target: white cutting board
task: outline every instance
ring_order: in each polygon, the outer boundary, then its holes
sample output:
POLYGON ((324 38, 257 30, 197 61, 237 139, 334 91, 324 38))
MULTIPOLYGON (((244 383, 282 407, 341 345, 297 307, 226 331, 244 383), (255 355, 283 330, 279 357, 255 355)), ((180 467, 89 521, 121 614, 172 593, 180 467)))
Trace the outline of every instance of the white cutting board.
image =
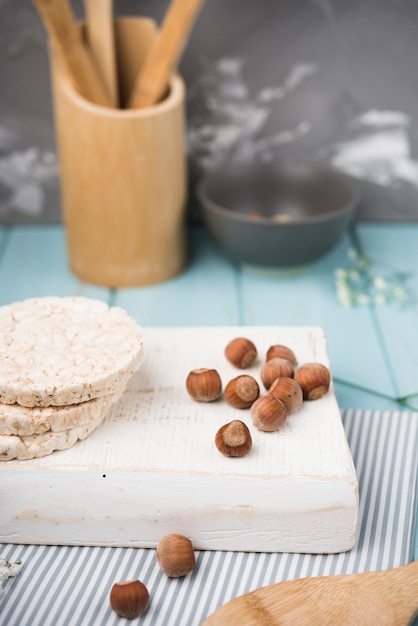
POLYGON ((305 403, 301 409, 291 415, 282 430, 271 433, 258 431, 252 426, 249 411, 234 409, 221 400, 208 404, 194 402, 186 393, 185 382, 189 370, 200 367, 218 368, 224 384, 241 372, 228 363, 224 355, 224 346, 236 336, 245 336, 253 340, 259 351, 258 363, 245 371, 260 380, 259 373, 267 348, 274 343, 283 343, 294 351, 299 362, 318 361, 330 366, 325 336, 321 327, 196 327, 192 328, 144 328, 144 364, 131 380, 121 400, 113 407, 102 425, 85 440, 71 448, 37 460, 0 463, 0 543, 155 547, 162 536, 168 533, 181 533, 191 538, 196 549, 277 552, 333 553, 349 550, 355 541, 358 512, 358 485, 333 388, 320 400, 305 403), (233 419, 242 419, 250 426, 254 446, 248 456, 241 458, 225 458, 213 444, 218 427, 233 419))

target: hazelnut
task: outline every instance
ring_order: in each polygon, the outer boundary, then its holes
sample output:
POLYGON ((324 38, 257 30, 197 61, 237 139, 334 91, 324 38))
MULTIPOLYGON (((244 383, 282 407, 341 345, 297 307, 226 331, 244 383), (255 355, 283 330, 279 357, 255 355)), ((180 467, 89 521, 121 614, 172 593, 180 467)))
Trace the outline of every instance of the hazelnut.
POLYGON ((295 378, 300 385, 302 389, 304 400, 317 400, 328 392, 330 384, 330 373, 327 367, 319 363, 305 363, 296 370, 295 374, 295 378))
POLYGON ((250 452, 252 445, 252 440, 250 432, 246 424, 239 420, 234 420, 219 429, 216 434, 215 441, 216 446, 221 453, 229 457, 243 457, 250 452))
POLYGON ((208 402, 213 401, 220 397, 222 390, 222 382, 219 374, 216 369, 201 368, 192 370, 188 375, 186 381, 186 387, 189 394, 194 400, 202 402, 208 402))
POLYGON ((274 344, 267 350, 266 357, 266 362, 273 358, 278 357, 283 358, 288 360, 295 366, 297 365, 297 361, 296 357, 294 353, 291 349, 284 345, 278 344, 274 344))
POLYGON ((257 357, 257 350, 253 342, 246 338, 238 337, 228 343, 225 349, 225 355, 229 362, 237 368, 244 369, 252 365, 257 357))
POLYGON ((277 398, 282 401, 289 413, 293 412, 302 406, 303 402, 303 393, 299 383, 293 378, 283 377, 275 380, 270 387, 268 391, 277 398))
POLYGON ((289 360, 278 357, 274 357, 265 363, 262 368, 260 374, 262 382, 265 388, 269 389, 273 382, 278 378, 284 377, 293 378, 294 374, 294 366, 289 360))
POLYGON ((260 430, 272 432, 278 430, 285 422, 288 416, 288 412, 283 402, 271 394, 267 394, 260 397, 252 404, 250 411, 253 424, 260 430))
POLYGON ((140 580, 133 580, 114 583, 110 593, 110 603, 111 607, 118 615, 127 619, 132 620, 136 618, 146 610, 149 604, 149 593, 145 585, 140 580))
POLYGON ((170 577, 182 577, 193 571, 195 564, 195 556, 192 543, 189 538, 179 534, 170 534, 163 537, 157 546, 156 557, 160 567, 165 574, 170 577))
POLYGON ((227 403, 236 408, 241 409, 249 408, 252 404, 259 396, 259 386, 256 380, 252 376, 246 375, 241 375, 229 381, 224 390, 224 398, 227 403))

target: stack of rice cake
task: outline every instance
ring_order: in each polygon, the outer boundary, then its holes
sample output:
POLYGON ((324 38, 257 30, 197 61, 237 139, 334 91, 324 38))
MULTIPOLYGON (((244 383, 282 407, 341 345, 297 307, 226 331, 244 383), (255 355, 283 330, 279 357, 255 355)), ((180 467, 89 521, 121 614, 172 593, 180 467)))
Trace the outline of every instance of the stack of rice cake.
POLYGON ((142 332, 136 321, 119 307, 111 307, 100 301, 82 297, 46 297, 21 301, 0 308, 0 461, 33 459, 73 446, 77 441, 85 438, 100 425, 109 409, 120 397, 133 373, 139 369, 142 359, 142 332))

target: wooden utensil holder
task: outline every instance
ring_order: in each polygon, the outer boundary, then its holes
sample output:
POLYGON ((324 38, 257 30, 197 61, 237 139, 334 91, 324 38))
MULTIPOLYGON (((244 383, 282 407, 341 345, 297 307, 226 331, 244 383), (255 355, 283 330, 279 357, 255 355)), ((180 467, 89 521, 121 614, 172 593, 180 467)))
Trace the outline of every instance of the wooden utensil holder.
MULTIPOLYGON (((138 110, 111 109, 95 105, 78 94, 66 75, 57 53, 51 46, 51 62, 56 136, 60 163, 61 191, 70 267, 81 280, 109 287, 141 286, 161 282, 177 275, 186 264, 185 212, 187 181, 185 139, 185 87, 180 75, 173 76, 167 97, 157 105, 138 110)), ((121 101, 126 102, 148 48, 156 34, 152 20, 137 18, 122 18, 117 20, 115 33, 121 101)))

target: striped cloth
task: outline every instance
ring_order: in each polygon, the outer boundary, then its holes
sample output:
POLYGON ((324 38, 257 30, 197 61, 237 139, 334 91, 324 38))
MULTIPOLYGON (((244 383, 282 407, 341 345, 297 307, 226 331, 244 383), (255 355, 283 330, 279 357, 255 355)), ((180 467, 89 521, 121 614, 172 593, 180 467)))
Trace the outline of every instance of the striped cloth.
POLYGON ((182 579, 169 579, 160 570, 156 563, 155 550, 110 548, 0 545, 0 554, 12 561, 22 559, 23 566, 19 577, 7 580, 4 597, 0 601, 0 625, 15 626, 119 626, 122 622, 110 608, 108 596, 113 582, 138 578, 146 584, 151 596, 150 607, 138 622, 143 626, 196 626, 219 606, 234 597, 268 584, 299 577, 377 570, 405 564, 413 559, 418 447, 418 413, 348 410, 341 412, 356 467, 360 489, 360 511, 358 541, 355 548, 349 552, 333 555, 272 554, 197 551, 196 567, 193 573, 182 579))

